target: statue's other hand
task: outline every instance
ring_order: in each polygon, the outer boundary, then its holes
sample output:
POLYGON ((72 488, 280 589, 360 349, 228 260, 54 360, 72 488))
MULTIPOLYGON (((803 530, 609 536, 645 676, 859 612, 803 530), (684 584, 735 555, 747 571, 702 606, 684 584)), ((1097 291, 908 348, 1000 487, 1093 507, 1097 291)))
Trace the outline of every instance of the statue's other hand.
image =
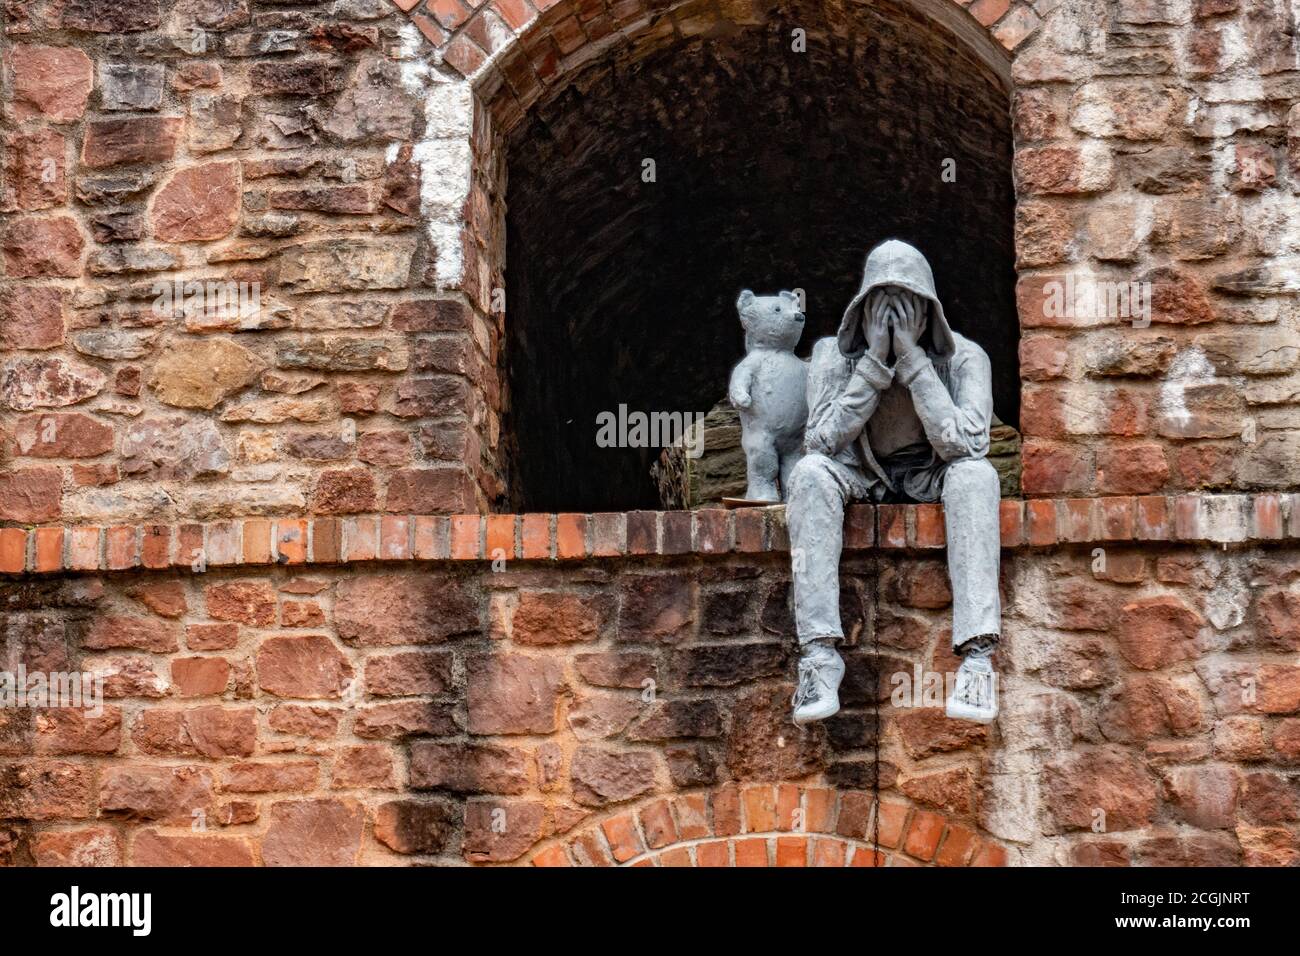
POLYGON ((749 409, 753 403, 752 396, 749 391, 741 388, 736 388, 731 390, 729 397, 733 406, 740 409, 749 409))
POLYGON ((926 317, 925 310, 918 297, 909 294, 898 297, 897 302, 898 316, 893 327, 894 344, 896 353, 901 354, 916 348, 925 325, 926 317))

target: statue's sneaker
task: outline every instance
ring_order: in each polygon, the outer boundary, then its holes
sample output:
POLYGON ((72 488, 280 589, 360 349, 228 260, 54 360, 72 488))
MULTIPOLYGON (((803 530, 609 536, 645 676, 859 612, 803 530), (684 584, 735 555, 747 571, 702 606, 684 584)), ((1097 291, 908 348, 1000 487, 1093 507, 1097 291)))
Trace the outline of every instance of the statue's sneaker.
POLYGON ((986 723, 992 722, 998 714, 998 704, 995 673, 989 656, 971 655, 963 658, 956 676, 954 690, 945 703, 947 717, 986 723))
POLYGON ((833 647, 813 644, 805 647, 798 665, 799 678, 797 687, 792 699, 794 722, 799 724, 822 720, 834 715, 840 708, 838 690, 846 670, 843 660, 833 647))

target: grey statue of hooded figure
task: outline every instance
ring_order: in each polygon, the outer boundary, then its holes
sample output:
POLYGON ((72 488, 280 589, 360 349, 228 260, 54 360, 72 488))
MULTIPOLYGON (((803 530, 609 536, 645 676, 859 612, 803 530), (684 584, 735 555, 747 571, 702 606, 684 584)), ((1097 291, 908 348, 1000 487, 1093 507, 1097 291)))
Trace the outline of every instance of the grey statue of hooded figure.
POLYGON ((792 471, 787 506, 792 552, 796 627, 800 644, 832 644, 843 636, 839 610, 838 566, 841 552, 844 509, 850 501, 944 502, 949 574, 953 593, 953 643, 961 651, 990 646, 1000 633, 999 564, 999 478, 986 459, 992 415, 991 362, 978 344, 951 330, 925 257, 909 244, 893 239, 879 244, 868 256, 860 289, 847 307, 837 335, 815 343, 808 374, 806 454, 792 471), (888 285, 908 290, 928 302, 927 321, 915 348, 899 356, 891 367, 867 350, 864 312, 871 291, 888 285))

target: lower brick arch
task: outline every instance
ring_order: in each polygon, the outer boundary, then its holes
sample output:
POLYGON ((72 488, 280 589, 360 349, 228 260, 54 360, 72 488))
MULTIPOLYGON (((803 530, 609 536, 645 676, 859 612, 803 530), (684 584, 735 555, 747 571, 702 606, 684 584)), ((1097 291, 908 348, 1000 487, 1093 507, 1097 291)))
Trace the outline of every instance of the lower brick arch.
POLYGON ((1006 846, 939 812, 891 800, 879 800, 873 792, 788 783, 730 784, 710 790, 653 799, 585 824, 579 829, 549 842, 527 857, 533 866, 766 867, 1003 866, 1009 862, 1006 846))

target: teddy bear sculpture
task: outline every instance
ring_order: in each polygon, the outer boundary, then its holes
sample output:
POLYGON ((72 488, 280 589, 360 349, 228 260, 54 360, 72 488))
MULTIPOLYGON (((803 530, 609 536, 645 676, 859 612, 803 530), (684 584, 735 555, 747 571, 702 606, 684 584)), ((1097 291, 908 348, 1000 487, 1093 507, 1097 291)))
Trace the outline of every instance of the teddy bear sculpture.
POLYGON ((732 372, 728 393, 730 401, 739 411, 747 470, 747 501, 777 503, 785 499, 789 475, 803 453, 804 431, 808 415, 807 398, 807 363, 794 354, 805 324, 798 295, 785 291, 773 296, 759 296, 745 289, 736 302, 745 337, 746 355, 732 372))

